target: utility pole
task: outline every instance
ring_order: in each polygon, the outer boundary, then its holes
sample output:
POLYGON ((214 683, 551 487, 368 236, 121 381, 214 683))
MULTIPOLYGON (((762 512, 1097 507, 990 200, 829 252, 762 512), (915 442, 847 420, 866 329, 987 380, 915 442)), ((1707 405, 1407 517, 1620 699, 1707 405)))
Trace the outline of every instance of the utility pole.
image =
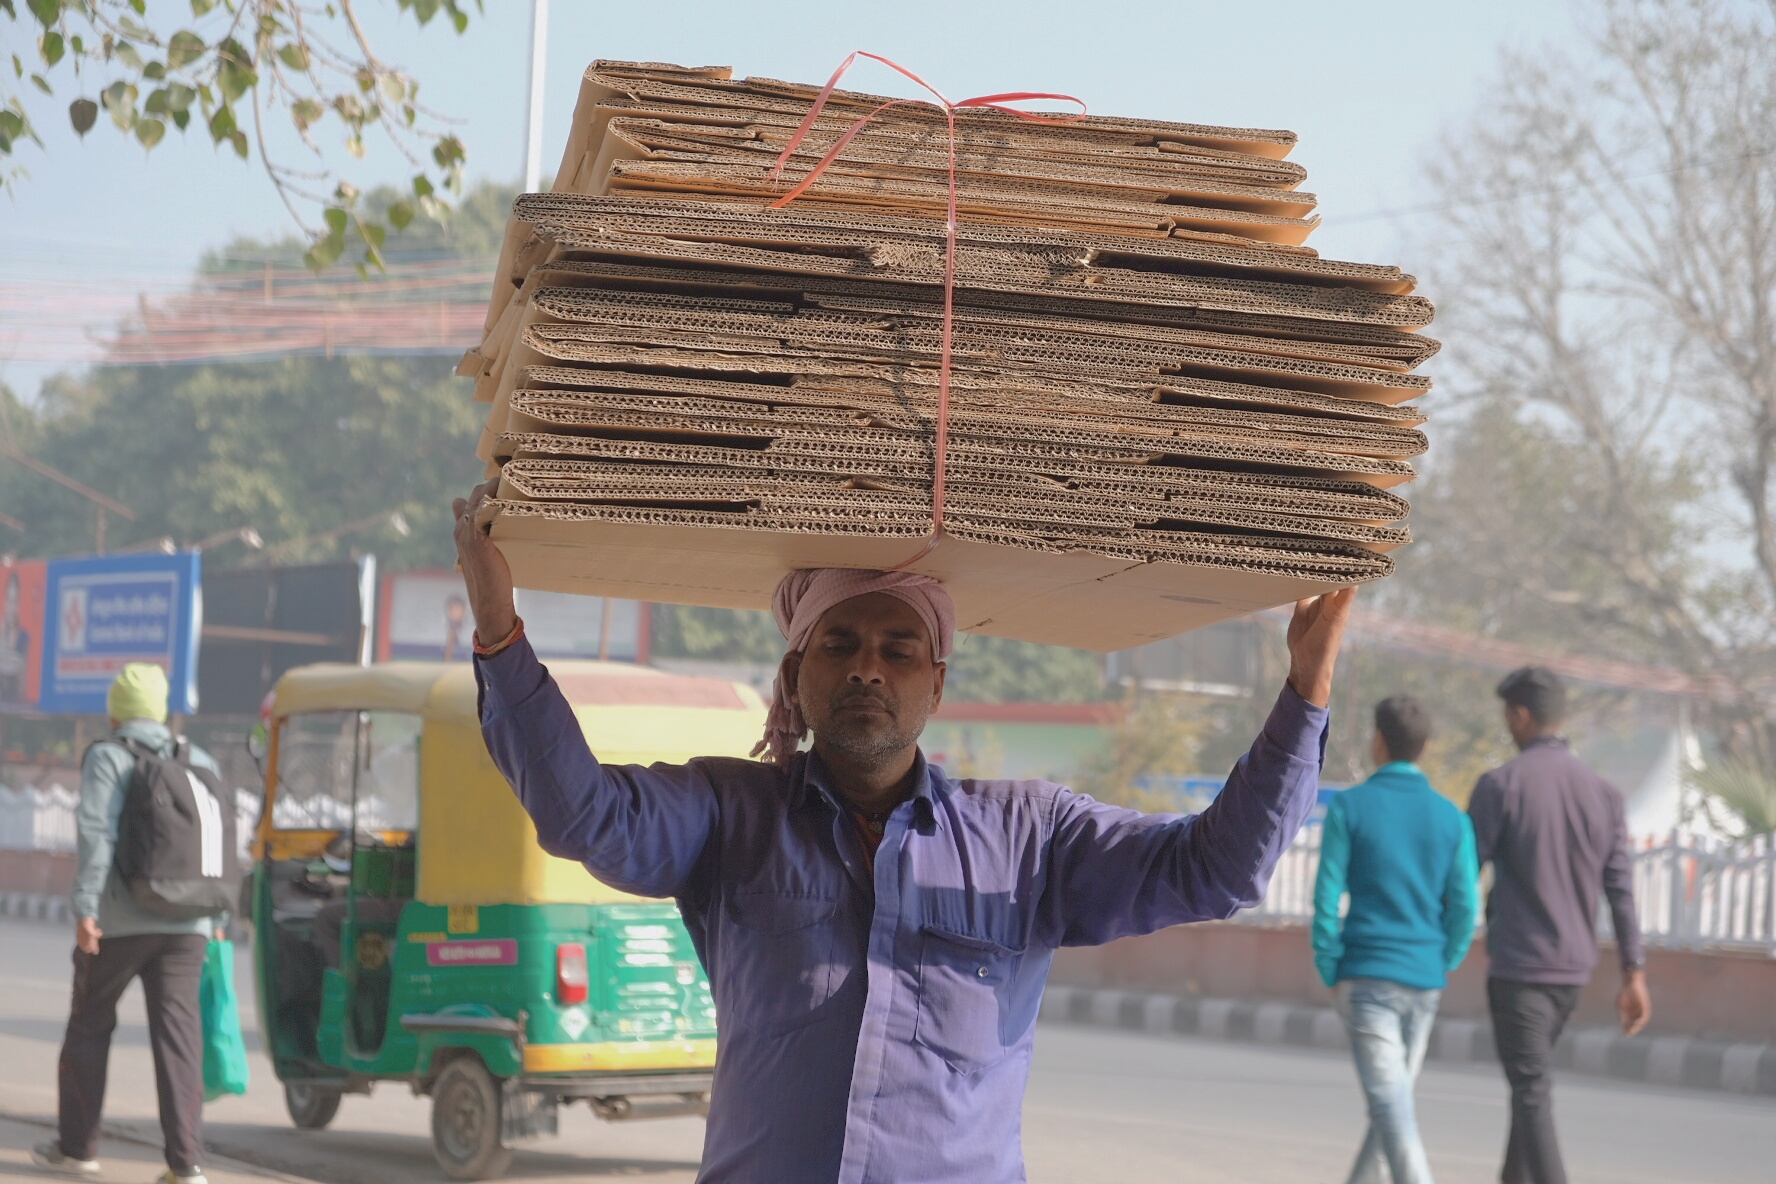
POLYGON ((127 506, 75 480, 46 464, 24 453, 9 443, 0 443, 0 457, 9 458, 44 477, 80 495, 94 504, 96 512, 95 529, 95 553, 104 555, 107 529, 107 512, 115 513, 132 522, 137 520, 137 515, 127 506))
POLYGON ((526 120, 526 148, 523 179, 523 191, 537 192, 541 182, 543 109, 549 0, 532 0, 530 57, 528 74, 529 90, 526 120))

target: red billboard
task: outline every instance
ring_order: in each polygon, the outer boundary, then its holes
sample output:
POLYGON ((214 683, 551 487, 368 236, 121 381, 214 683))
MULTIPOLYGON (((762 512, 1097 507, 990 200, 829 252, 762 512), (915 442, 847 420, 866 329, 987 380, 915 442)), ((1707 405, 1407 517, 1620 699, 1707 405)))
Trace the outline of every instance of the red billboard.
POLYGON ((40 699, 45 617, 45 596, 47 565, 44 561, 0 558, 0 712, 21 713, 35 710, 40 699))

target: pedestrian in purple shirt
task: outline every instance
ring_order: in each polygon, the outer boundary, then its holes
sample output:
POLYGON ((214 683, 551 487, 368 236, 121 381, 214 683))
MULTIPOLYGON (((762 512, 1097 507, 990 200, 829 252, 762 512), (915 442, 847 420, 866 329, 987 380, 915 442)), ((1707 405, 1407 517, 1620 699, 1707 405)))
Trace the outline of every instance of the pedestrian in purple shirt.
POLYGON ((761 762, 705 757, 681 766, 602 766, 588 750, 569 706, 523 636, 506 561, 474 520, 489 485, 456 502, 456 540, 475 618, 482 727, 490 752, 535 822, 541 845, 630 893, 675 898, 712 983, 720 1035, 700 1181, 993 1183, 1023 1180, 1019 1124, 1039 1002, 1054 950, 1228 915, 1259 902, 1274 866, 1315 803, 1334 663, 1354 592, 1348 589, 1298 604, 1287 634, 1292 672, 1265 726, 1213 805, 1196 817, 1138 814, 1042 781, 953 780, 925 761, 916 741, 942 694, 955 613, 940 583, 907 573, 825 570, 790 574, 773 607, 790 646, 781 666, 761 762))
POLYGON ((1554 1123, 1551 1094, 1553 1050, 1598 959, 1597 908, 1600 891, 1608 903, 1623 976, 1616 1003, 1622 1032, 1633 1036, 1647 1024, 1651 1010, 1632 886, 1632 860, 1621 793, 1575 757, 1557 730, 1565 718, 1566 692, 1558 676, 1543 667, 1524 667, 1510 673, 1497 687, 1507 727, 1521 754, 1479 778, 1469 804, 1480 864, 1493 863, 1494 883, 1487 900, 1488 994, 1497 1052, 1511 1090, 1510 1133, 1500 1179, 1505 1184, 1566 1184, 1554 1123))

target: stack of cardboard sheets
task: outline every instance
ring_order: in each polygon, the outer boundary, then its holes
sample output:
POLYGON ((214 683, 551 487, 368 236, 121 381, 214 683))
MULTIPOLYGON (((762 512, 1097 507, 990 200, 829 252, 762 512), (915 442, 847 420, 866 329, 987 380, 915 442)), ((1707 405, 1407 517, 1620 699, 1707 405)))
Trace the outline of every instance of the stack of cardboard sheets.
POLYGON ((796 566, 901 566, 944 579, 957 599, 961 626, 978 632, 1107 651, 1388 573, 1407 507, 1393 492, 1426 444, 1412 400, 1430 385, 1410 371, 1433 353, 1431 306, 1396 268, 1325 260, 1300 244, 1315 223, 1289 133, 1097 117, 1055 126, 982 110, 957 111, 955 152, 958 207, 942 540, 930 547, 944 323, 948 133, 938 109, 897 106, 867 125, 805 193, 783 209, 771 208, 879 98, 836 91, 778 180, 772 170, 818 89, 705 69, 599 62, 587 74, 555 192, 519 197, 501 254, 483 342, 462 363, 490 410, 480 453, 501 478, 486 514, 522 586, 731 607, 766 607, 778 577, 796 566))

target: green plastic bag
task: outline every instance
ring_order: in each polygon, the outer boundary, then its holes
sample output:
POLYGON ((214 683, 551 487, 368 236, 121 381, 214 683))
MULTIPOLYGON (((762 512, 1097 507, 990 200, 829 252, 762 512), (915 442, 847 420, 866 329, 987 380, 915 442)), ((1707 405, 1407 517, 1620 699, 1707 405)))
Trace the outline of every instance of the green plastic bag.
POLYGON ((211 940, 208 945, 200 983, 200 1001, 204 1040, 203 1073, 206 1102, 228 1094, 243 1095, 248 1089, 249 1070, 239 1017, 238 1003, 234 983, 234 946, 229 940, 211 940))

